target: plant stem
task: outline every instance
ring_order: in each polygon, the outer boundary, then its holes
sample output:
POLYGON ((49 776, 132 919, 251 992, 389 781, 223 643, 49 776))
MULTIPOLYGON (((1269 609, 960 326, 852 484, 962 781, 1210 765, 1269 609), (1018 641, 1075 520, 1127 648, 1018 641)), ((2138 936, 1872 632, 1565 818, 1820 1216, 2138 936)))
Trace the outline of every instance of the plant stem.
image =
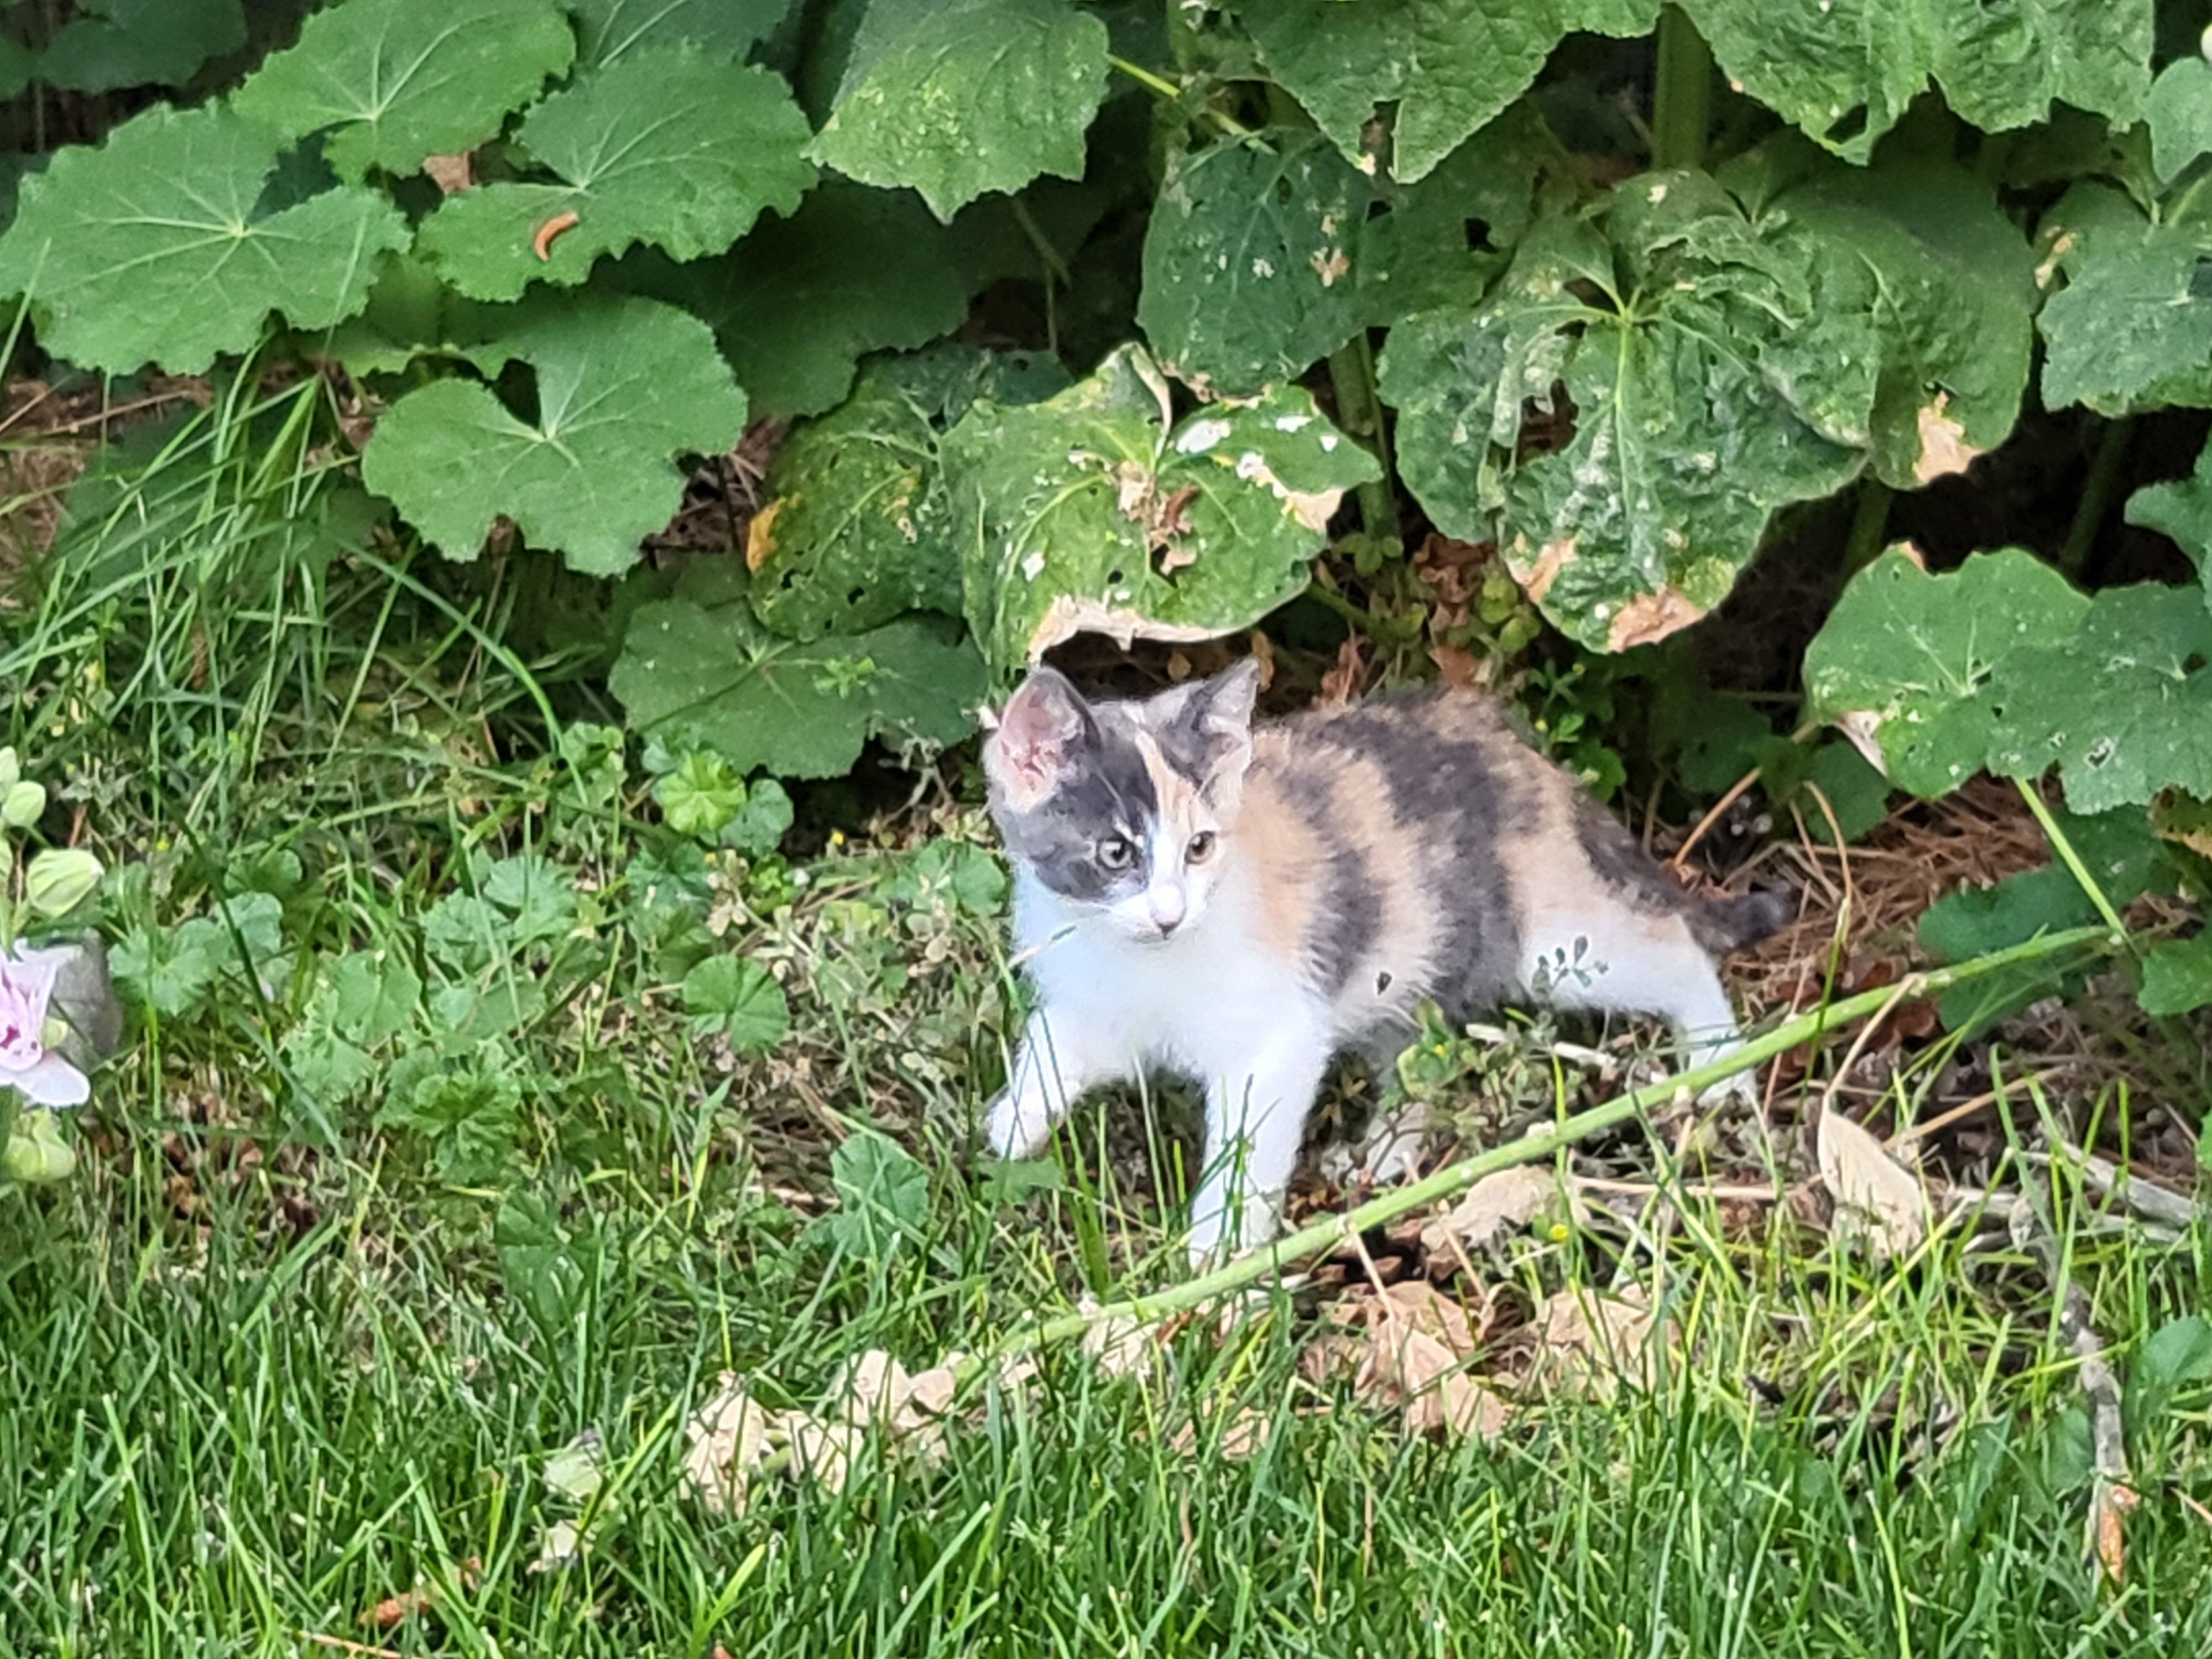
POLYGON ((2105 422, 2077 506, 2077 509, 2056 561, 2058 568, 2071 578, 2080 576, 2118 489, 2132 420, 2123 418, 2105 422))
POLYGON ((1883 549, 1888 513, 1894 492, 1869 471, 1861 479, 1844 555, 1844 573, 1847 578, 1869 565, 1883 549))
POLYGON ((1704 164, 1711 112, 1711 94, 1713 65, 1710 49, 1688 18, 1677 7, 1668 6, 1661 15, 1657 33, 1656 66, 1653 104, 1653 164, 1656 168, 1697 167, 1704 164))
POLYGON ((1382 477, 1357 486, 1364 529, 1372 538, 1401 540, 1401 525, 1395 496, 1394 475, 1376 383, 1373 352, 1366 331, 1363 328, 1353 338, 1328 358, 1328 368, 1335 393, 1339 422, 1347 433, 1376 457, 1382 467, 1382 477))
POLYGON ((1424 1178, 1282 1237, 1273 1245, 1177 1285, 1083 1311, 1027 1322, 1007 1334, 988 1354, 969 1359, 959 1369, 963 1382, 995 1370, 1005 1359, 1076 1337, 1097 1322, 1115 1318, 1152 1322, 1194 1308, 1273 1278, 1288 1265, 1341 1245, 1362 1233, 1465 1189, 1489 1173, 1555 1154, 1570 1145, 1632 1120, 1686 1091, 1693 1093, 1886 1006, 2076 949, 2103 953, 2116 943, 2103 927, 2087 927, 2051 934, 1954 966, 1920 973, 1808 1012, 1721 1058, 1624 1095, 1438 1170, 1424 1178))
POLYGON ((1376 616, 1319 580, 1310 582, 1304 594, 1330 610, 1358 630, 1385 643, 1408 647, 1419 642, 1420 624, 1376 616))
MULTIPOLYGON (((1166 100, 1180 99, 1187 89, 1170 79, 1119 56, 1109 55, 1109 66, 1166 100)), ((1209 106, 1199 112, 1224 136, 1238 137, 1251 137, 1253 130, 1227 114, 1209 106)))
POLYGON ((2089 872, 2074 846, 2055 820, 2035 786, 2028 781, 2015 779, 2016 787, 2046 837, 2057 858, 2075 878, 2106 925, 2115 943, 2125 943, 2125 927, 2114 905, 2089 872))

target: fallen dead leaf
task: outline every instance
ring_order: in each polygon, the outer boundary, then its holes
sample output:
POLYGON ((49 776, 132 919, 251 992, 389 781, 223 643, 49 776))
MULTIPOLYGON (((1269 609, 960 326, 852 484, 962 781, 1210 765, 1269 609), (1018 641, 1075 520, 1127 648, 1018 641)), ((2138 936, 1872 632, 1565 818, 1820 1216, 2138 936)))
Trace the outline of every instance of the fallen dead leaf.
POLYGON ((712 1513, 736 1514, 744 1509, 750 1478, 761 1463, 774 1413, 751 1400, 742 1381, 733 1373, 723 1372, 719 1379, 720 1391, 696 1411, 686 1426, 685 1480, 712 1513))
POLYGON ((1416 1433, 1491 1436, 1503 1429, 1509 1416, 1508 1407, 1487 1384, 1468 1373, 1465 1366, 1479 1343, 1465 1310, 1423 1280, 1388 1285, 1368 1304, 1367 1343, 1354 1382, 1355 1389, 1380 1403, 1402 1407, 1407 1428, 1416 1433))
POLYGON ((1621 1381, 1646 1389, 1656 1384, 1656 1347, 1668 1338, 1639 1289, 1612 1296, 1570 1288, 1549 1297, 1533 1322, 1538 1345, 1531 1361, 1528 1381, 1535 1386, 1607 1398, 1621 1381))
POLYGON ((2132 1488, 2120 1482, 2104 1483, 2099 1481, 2096 1508, 2093 1521, 2096 1555, 2101 1572, 2113 1589, 2123 1587, 2125 1575, 2124 1523, 2127 1516, 2137 1508, 2141 1498, 2132 1488))
POLYGON ((873 1425, 894 1442, 908 1444, 926 1459, 934 1461, 945 1449, 945 1419, 957 1387, 957 1375, 949 1364, 910 1376, 898 1362, 884 1351, 871 1349, 855 1362, 846 1377, 843 1404, 845 1425, 857 1431, 873 1425))
MULTIPOLYGON (((1084 1332, 1079 1346, 1104 1376, 1115 1377, 1148 1376, 1156 1370, 1160 1355, 1161 1333, 1158 1326, 1148 1325, 1132 1316, 1118 1315, 1095 1321, 1084 1332)), ((1078 1311, 1086 1314, 1096 1313, 1100 1304, 1087 1296, 1079 1300, 1078 1311)))
MULTIPOLYGON (((1253 1407, 1241 1407, 1220 1433, 1218 1451, 1229 1461, 1244 1461, 1266 1445, 1272 1429, 1272 1419, 1253 1407)), ((1169 1441, 1171 1449, 1188 1456, 1200 1449, 1200 1431, 1195 1421, 1187 1419, 1178 1427, 1169 1441)))
MULTIPOLYGON (((385 1599, 362 1616, 362 1624, 380 1631, 389 1631, 434 1605, 436 1593, 433 1588, 418 1587, 385 1599)), ((481 1558, 471 1557, 459 1565, 456 1576, 464 1588, 472 1585, 482 1571, 481 1558)))
POLYGON ((1498 1171, 1477 1181, 1449 1211, 1422 1229, 1421 1244, 1431 1255, 1449 1252, 1455 1240, 1464 1251, 1481 1250, 1509 1231, 1524 1226, 1552 1200, 1557 1190, 1552 1172, 1524 1164, 1498 1171))
POLYGON ((1915 1176, 1886 1153, 1878 1141, 1862 1127, 1832 1109, 1823 1109, 1817 1133, 1817 1162, 1821 1180, 1836 1203, 1832 1231, 1845 1237, 1863 1229, 1877 1262, 1908 1255, 1926 1237, 1929 1215, 1926 1194, 1915 1176))

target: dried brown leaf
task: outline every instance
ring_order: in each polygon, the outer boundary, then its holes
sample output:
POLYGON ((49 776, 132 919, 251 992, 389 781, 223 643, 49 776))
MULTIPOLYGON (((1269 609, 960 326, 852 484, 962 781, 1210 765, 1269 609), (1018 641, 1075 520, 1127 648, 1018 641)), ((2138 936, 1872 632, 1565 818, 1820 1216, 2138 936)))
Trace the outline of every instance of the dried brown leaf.
POLYGON ((1524 1164, 1499 1170, 1476 1182, 1449 1211, 1425 1226, 1420 1235, 1423 1249, 1432 1255, 1449 1251, 1454 1241, 1468 1252, 1481 1250, 1507 1232, 1524 1226, 1552 1201, 1557 1188, 1551 1171, 1524 1164))
POLYGON ((1908 1255, 1927 1235, 1929 1215, 1927 1196, 1916 1177, 1887 1154, 1879 1142, 1862 1127, 1832 1109, 1823 1109, 1817 1133, 1817 1157, 1820 1178, 1836 1203, 1832 1231, 1846 1237, 1863 1231, 1876 1261, 1908 1255))
POLYGON ((1609 1396, 1620 1381, 1647 1389, 1656 1384, 1657 1348, 1670 1334, 1659 1323, 1640 1290, 1609 1296, 1570 1287, 1548 1297, 1533 1322, 1538 1344, 1530 1364, 1530 1383, 1600 1398, 1609 1396))
POLYGON ((733 1514, 744 1510, 749 1479, 761 1463, 769 1431, 778 1416, 751 1400, 741 1379, 733 1373, 723 1372, 719 1379, 719 1391, 696 1412, 686 1426, 685 1478, 692 1492, 715 1514, 733 1514))

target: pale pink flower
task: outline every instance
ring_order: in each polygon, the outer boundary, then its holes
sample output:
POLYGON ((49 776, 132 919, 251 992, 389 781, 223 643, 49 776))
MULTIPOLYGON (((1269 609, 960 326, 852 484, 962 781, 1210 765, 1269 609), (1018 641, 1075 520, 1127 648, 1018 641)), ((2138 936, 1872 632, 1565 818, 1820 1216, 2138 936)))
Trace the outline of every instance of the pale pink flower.
POLYGON ((0 957, 0 1089, 14 1088, 37 1107, 62 1107, 80 1105, 89 1098, 89 1084, 84 1073, 45 1046, 43 1031, 57 975, 57 965, 43 953, 20 950, 0 957))

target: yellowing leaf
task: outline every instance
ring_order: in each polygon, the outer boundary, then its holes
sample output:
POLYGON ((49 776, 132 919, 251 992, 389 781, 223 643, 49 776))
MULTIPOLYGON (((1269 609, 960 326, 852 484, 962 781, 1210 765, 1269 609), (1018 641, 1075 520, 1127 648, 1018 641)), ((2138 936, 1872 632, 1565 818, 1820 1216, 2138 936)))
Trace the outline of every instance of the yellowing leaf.
POLYGON ((1818 1131, 1817 1152, 1820 1176, 1837 1204, 1835 1226, 1843 1232, 1863 1228, 1876 1261, 1885 1261, 1908 1254, 1926 1237, 1929 1221, 1928 1199, 1917 1178, 1890 1158, 1866 1129, 1832 1109, 1823 1110, 1818 1131))

